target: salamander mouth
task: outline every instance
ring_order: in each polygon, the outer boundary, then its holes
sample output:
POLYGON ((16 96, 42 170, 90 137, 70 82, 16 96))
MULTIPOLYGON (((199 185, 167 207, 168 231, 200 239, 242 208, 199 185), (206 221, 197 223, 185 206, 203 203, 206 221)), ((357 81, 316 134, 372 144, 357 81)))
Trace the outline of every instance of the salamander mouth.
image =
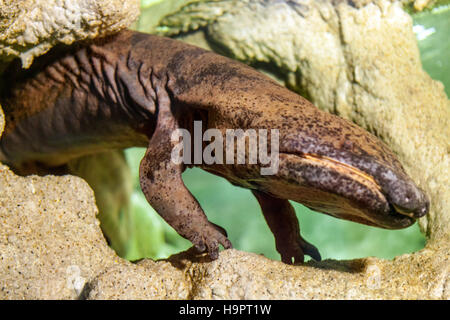
POLYGON ((287 168, 285 172, 281 169, 281 176, 290 177, 296 174, 299 184, 317 189, 317 193, 305 197, 292 195, 293 200, 303 204, 313 209, 336 217, 382 228, 395 229, 407 227, 413 224, 417 218, 422 216, 427 212, 414 209, 407 209, 392 201, 388 191, 384 190, 373 176, 351 165, 320 155, 283 152, 280 155, 280 160, 283 164, 280 168, 287 168), (327 198, 327 194, 334 195, 327 198))

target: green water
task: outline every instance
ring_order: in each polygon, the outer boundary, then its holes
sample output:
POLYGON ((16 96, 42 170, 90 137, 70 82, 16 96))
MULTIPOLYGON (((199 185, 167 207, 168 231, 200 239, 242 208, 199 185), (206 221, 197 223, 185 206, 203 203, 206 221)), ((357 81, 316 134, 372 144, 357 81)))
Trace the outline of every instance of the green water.
POLYGON ((433 11, 413 15, 414 23, 414 30, 418 40, 422 63, 425 70, 432 78, 441 81, 445 86, 445 90, 448 97, 450 97, 450 11, 450 5, 433 9, 433 11))

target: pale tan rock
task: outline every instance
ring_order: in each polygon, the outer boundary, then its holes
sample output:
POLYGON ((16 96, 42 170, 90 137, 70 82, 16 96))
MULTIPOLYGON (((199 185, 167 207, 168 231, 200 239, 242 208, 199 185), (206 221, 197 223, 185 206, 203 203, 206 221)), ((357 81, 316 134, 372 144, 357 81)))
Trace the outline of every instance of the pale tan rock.
POLYGON ((184 253, 172 257, 167 261, 143 261, 136 267, 132 268, 122 265, 111 268, 94 280, 91 284, 91 290, 86 297, 90 299, 261 299, 450 299, 449 280, 449 255, 438 255, 438 250, 423 249, 420 253, 403 255, 391 261, 373 258, 369 258, 346 261, 327 260, 319 263, 315 262, 300 266, 290 266, 278 261, 272 261, 260 255, 230 249, 222 252, 217 260, 210 262, 207 257, 200 257, 184 253))
POLYGON ((97 206, 99 210, 97 217, 100 221, 100 226, 109 244, 119 256, 124 257, 129 249, 129 241, 134 231, 135 223, 129 203, 133 189, 133 183, 131 173, 122 150, 112 150, 86 156, 73 160, 68 163, 69 173, 78 176, 85 180, 94 191, 97 206))
POLYGON ((140 0, 81 0, 5 0, 0 7, 0 60, 7 61, 20 56, 24 67, 30 66, 34 58, 46 52, 57 43, 70 44, 78 40, 90 39, 113 33, 130 26, 138 18, 140 0))
MULTIPOLYGON (((106 270, 93 280, 90 284, 90 289, 85 298, 92 299, 168 299, 174 300, 181 299, 189 299, 193 288, 197 284, 185 276, 185 269, 179 269, 170 263, 165 261, 155 262, 151 260, 144 260, 137 264, 123 264, 114 266, 106 270)), ((188 260, 186 264, 191 264, 188 260)))
POLYGON ((0 220, 2 225, 0 235, 0 299, 75 299, 80 295, 87 282, 107 267, 120 262, 113 250, 108 247, 101 232, 96 215, 97 211, 93 194, 88 185, 81 179, 73 176, 57 177, 48 176, 44 177, 31 176, 25 178, 14 175, 7 167, 0 164, 0 220))

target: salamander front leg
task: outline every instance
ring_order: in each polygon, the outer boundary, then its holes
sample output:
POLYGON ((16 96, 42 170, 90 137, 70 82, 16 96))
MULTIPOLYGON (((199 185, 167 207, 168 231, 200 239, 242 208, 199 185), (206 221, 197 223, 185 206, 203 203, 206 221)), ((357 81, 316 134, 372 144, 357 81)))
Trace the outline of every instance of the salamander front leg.
POLYGON ((275 238, 276 246, 277 251, 280 253, 282 261, 285 263, 292 264, 292 260, 293 258, 295 263, 304 262, 304 254, 308 255, 319 262, 321 259, 320 253, 316 247, 309 243, 301 237, 299 225, 294 209, 288 200, 273 197, 260 191, 252 190, 260 205, 265 218, 275 238))
POLYGON ((218 259, 219 243, 226 249, 233 247, 232 246, 223 229, 209 222, 198 202, 189 191, 184 184, 181 176, 184 169, 184 164, 175 164, 171 159, 171 153, 174 146, 170 136, 177 128, 177 124, 170 107, 170 100, 164 85, 155 85, 159 108, 157 125, 149 144, 145 155, 140 164, 140 183, 142 190, 150 204, 166 222, 170 225, 182 236, 192 242, 197 250, 201 252, 207 251, 211 259, 218 259))

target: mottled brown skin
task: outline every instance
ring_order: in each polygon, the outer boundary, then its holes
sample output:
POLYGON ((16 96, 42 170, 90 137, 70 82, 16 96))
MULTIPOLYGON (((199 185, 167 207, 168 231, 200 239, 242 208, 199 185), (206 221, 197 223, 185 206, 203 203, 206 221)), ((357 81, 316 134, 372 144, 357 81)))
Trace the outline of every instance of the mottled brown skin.
POLYGON ((170 159, 173 143, 170 139, 173 129, 184 128, 193 131, 193 120, 203 120, 207 128, 228 129, 280 129, 280 162, 278 174, 262 177, 259 165, 199 165, 203 169, 226 178, 232 183, 252 190, 276 239, 276 246, 284 262, 303 261, 305 253, 318 260, 320 255, 315 247, 302 239, 294 210, 287 200, 294 200, 316 210, 341 218, 378 227, 395 229, 409 226, 428 211, 429 203, 425 195, 406 174, 393 153, 378 139, 352 123, 319 110, 308 101, 247 66, 211 52, 170 39, 128 31, 113 36, 64 48, 58 48, 38 59, 29 71, 21 71, 18 65, 11 65, 0 99, 6 115, 6 129, 0 141, 0 159, 21 172, 44 170, 62 166, 77 157, 113 148, 147 146, 147 152, 140 165, 140 180, 142 189, 149 202, 162 217, 184 237, 190 240, 198 250, 208 252, 211 258, 218 258, 219 244, 230 249, 231 244, 222 228, 209 222, 199 204, 182 182, 181 175, 186 166, 174 164, 170 159))

